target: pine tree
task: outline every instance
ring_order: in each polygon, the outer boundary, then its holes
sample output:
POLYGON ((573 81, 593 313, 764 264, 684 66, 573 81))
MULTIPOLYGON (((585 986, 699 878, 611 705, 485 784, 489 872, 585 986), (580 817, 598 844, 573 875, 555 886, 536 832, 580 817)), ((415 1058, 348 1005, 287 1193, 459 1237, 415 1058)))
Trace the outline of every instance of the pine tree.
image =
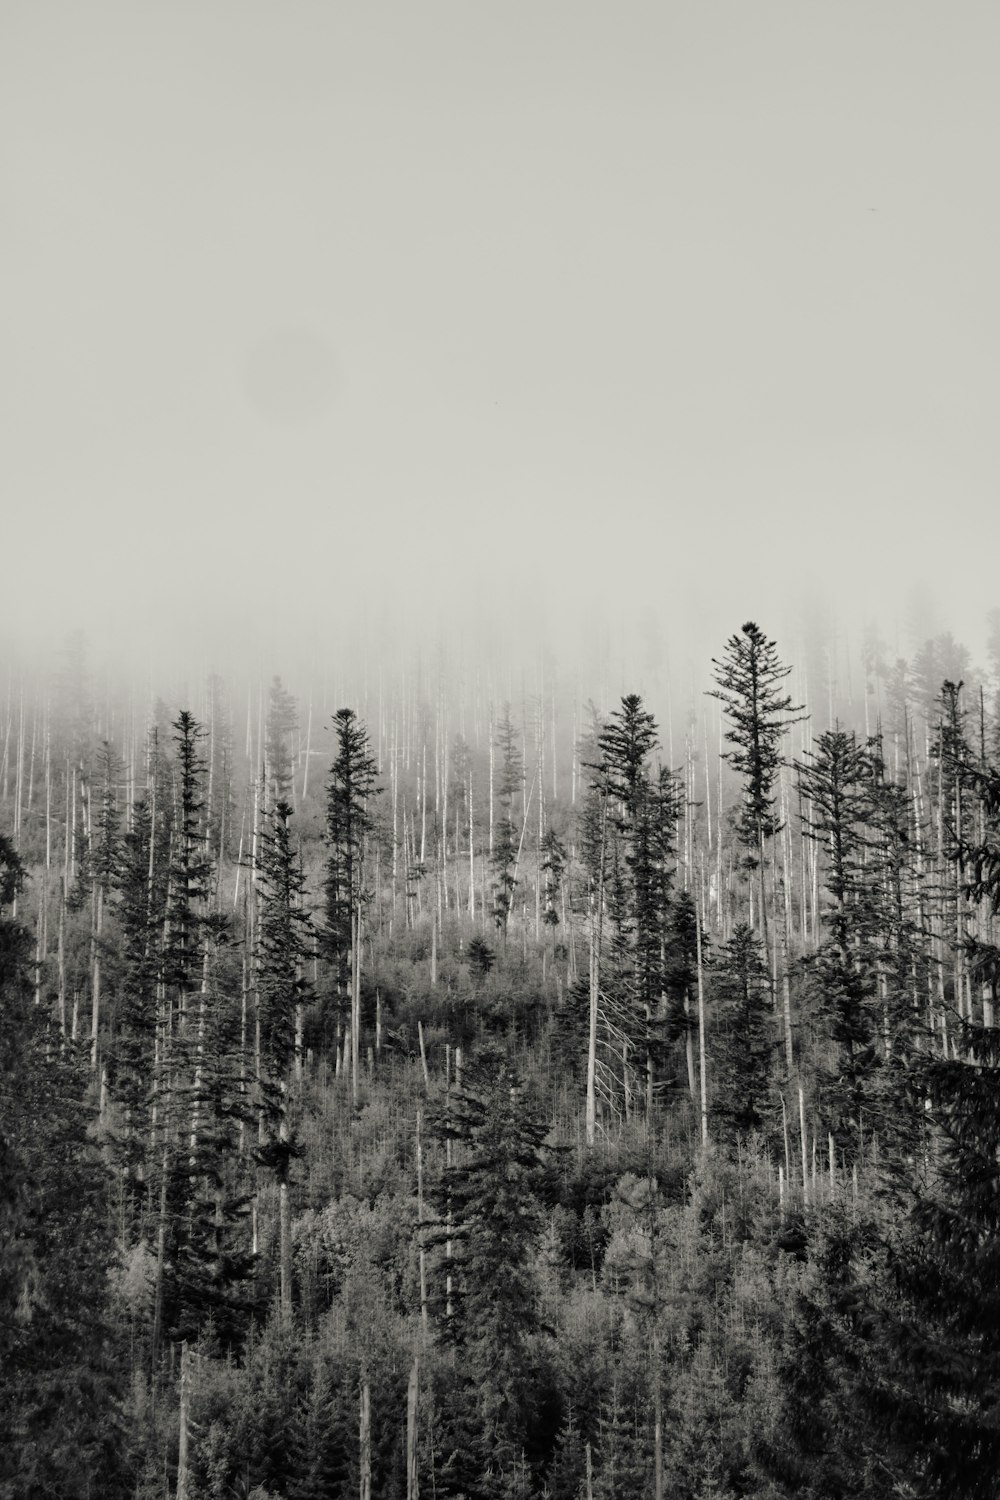
POLYGON ((160 957, 158 938, 163 916, 154 909, 150 875, 153 831, 150 807, 144 797, 134 804, 131 829, 123 838, 118 874, 118 916, 121 933, 121 974, 114 1014, 114 1027, 107 1054, 107 1082, 109 1097, 120 1106, 120 1117, 113 1129, 114 1154, 123 1173, 125 1200, 131 1205, 138 1229, 145 1208, 149 1184, 147 1166, 152 1096, 154 1086, 157 1018, 157 981, 160 957))
MULTIPOLYGON (((664 939, 664 988, 667 1000, 665 1023, 665 1038, 668 1045, 683 1041, 689 1094, 693 1101, 697 1092, 695 1073, 694 1044, 698 1026, 697 1009, 693 998, 697 976, 698 920, 694 899, 688 890, 680 890, 672 902, 667 917, 664 939)), ((706 938, 702 934, 703 950, 706 938)))
POLYGON ((262 1117, 266 1134, 258 1159, 274 1173, 279 1195, 280 1309, 285 1320, 291 1317, 291 1229, 289 1199, 290 1161, 301 1152, 290 1126, 289 1091, 297 1049, 301 1063, 301 1018, 309 987, 303 973, 311 947, 311 922, 304 903, 305 877, 291 839, 290 822, 293 810, 286 801, 278 801, 262 838, 259 865, 260 918, 258 931, 257 988, 260 1031, 260 1081, 262 1117))
POLYGON ((827 1130, 848 1161, 856 1160, 863 1128, 863 1111, 870 1099, 876 1062, 877 988, 880 960, 878 938, 885 925, 875 878, 874 839, 869 823, 876 766, 870 750, 837 725, 819 736, 808 763, 798 763, 799 787, 804 804, 803 831, 825 853, 823 880, 832 903, 822 915, 826 934, 818 950, 803 961, 803 974, 822 1030, 831 1047, 830 1060, 818 1058, 827 1130))
POLYGON ((634 1079, 645 1095, 647 1116, 653 1118, 657 1073, 663 1055, 665 1017, 663 1013, 665 936, 673 874, 675 833, 682 797, 675 777, 664 768, 654 771, 648 763, 656 742, 656 724, 638 695, 627 695, 597 736, 600 755, 594 786, 604 803, 602 810, 604 881, 610 941, 603 989, 622 1048, 623 1093, 627 1113, 633 1088, 634 1065, 629 1056, 635 1053, 641 1073, 634 1079))
POLYGON ((348 1452, 350 1437, 345 1429, 340 1402, 326 1361, 317 1356, 306 1392, 298 1399, 291 1425, 290 1444, 292 1461, 287 1490, 288 1500, 340 1500, 348 1475, 348 1452))
POLYGON ((720 700, 731 726, 724 735, 733 748, 724 757, 743 778, 743 799, 737 826, 749 869, 758 871, 760 883, 759 921, 767 944, 767 915, 764 883, 766 842, 781 829, 773 788, 783 761, 780 744, 790 726, 801 721, 802 706, 793 704, 791 697, 779 688, 792 669, 781 664, 776 644, 751 620, 727 641, 725 658, 713 660, 717 688, 709 694, 720 700))
POLYGON ((127 1493, 120 1465, 123 1435, 121 1365, 111 1322, 110 1275, 116 1262, 109 1179, 95 1143, 89 1137, 90 1110, 84 1100, 87 1081, 82 1059, 51 1035, 41 1009, 31 1003, 29 934, 4 914, 22 884, 23 870, 11 843, 0 835, 0 1413, 0 1495, 9 1500, 55 1495, 76 1500, 99 1493, 111 1497, 127 1493))
POLYGON ((339 709, 334 718, 339 750, 331 768, 327 791, 326 843, 328 851, 324 886, 326 923, 325 940, 328 957, 334 966, 338 996, 351 995, 351 1065, 352 1095, 357 1103, 359 1082, 360 1008, 360 942, 362 914, 369 897, 365 881, 365 846, 374 826, 370 803, 376 792, 377 765, 370 753, 367 732, 351 709, 339 709))
POLYGON ((525 1094, 515 1070, 493 1055, 468 1065, 461 1090, 451 1090, 432 1118, 437 1137, 454 1142, 453 1165, 429 1194, 441 1225, 437 1239, 451 1242, 452 1258, 440 1262, 439 1275, 452 1275, 451 1316, 445 1330, 447 1339, 457 1346, 480 1418, 476 1451, 480 1479, 475 1495, 504 1496, 516 1482, 529 1418, 531 1339, 539 1331, 540 1317, 531 1260, 541 1221, 539 1197, 546 1172, 542 1148, 548 1128, 539 1110, 525 1094))
POLYGON ((92 888, 91 977, 92 1004, 91 1039, 91 1067, 97 1068, 101 1013, 102 970, 105 943, 104 930, 106 904, 117 880, 121 856, 120 819, 118 803, 118 782, 121 772, 119 759, 109 741, 103 741, 99 750, 100 798, 89 863, 92 888))
POLYGON ((713 968, 713 989, 719 1005, 714 1068, 716 1083, 713 1111, 731 1142, 752 1132, 766 1133, 774 1128, 774 1094, 772 1070, 776 1044, 773 1029, 769 971, 758 939, 746 923, 737 924, 731 940, 717 948, 713 968))
POLYGON ((540 870, 544 885, 544 907, 542 919, 545 924, 554 928, 560 923, 560 917, 556 902, 561 888, 568 857, 566 847, 551 823, 543 835, 540 844, 541 865, 540 870))
POLYGON ((500 752, 500 773, 496 790, 501 812, 495 828, 491 861, 494 873, 494 897, 493 906, 494 922, 501 939, 505 943, 516 883, 519 842, 513 819, 514 797, 522 782, 523 760, 517 741, 517 734, 511 721, 509 705, 505 706, 497 725, 497 745, 500 752))
POLYGON ((179 792, 162 960, 159 1061, 156 1101, 159 1117, 159 1202, 153 1345, 154 1355, 164 1332, 175 1341, 194 1341, 210 1320, 224 1345, 240 1339, 248 1310, 243 1288, 253 1265, 244 1230, 249 1194, 236 1180, 240 1126, 244 1113, 240 1010, 218 977, 219 954, 226 941, 226 920, 211 910, 212 864, 207 848, 204 791, 206 765, 199 750, 205 731, 189 712, 183 710, 174 724, 179 792))

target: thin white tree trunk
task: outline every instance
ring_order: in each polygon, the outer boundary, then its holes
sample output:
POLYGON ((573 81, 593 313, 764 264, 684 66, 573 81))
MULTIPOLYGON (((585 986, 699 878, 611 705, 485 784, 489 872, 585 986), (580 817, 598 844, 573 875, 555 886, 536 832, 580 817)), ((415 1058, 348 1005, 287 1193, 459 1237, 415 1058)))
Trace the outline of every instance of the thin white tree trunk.
POLYGON ((415 1354, 408 1383, 407 1408, 406 1465, 407 1479, 407 1500, 419 1500, 418 1465, 418 1408, 419 1386, 419 1357, 415 1354))
POLYGON ((360 1472, 360 1500, 371 1500, 371 1402, 369 1381, 366 1377, 361 1384, 359 1424, 360 1472))
POLYGON ((187 1341, 181 1343, 179 1394, 179 1441, 176 1500, 187 1500, 189 1493, 188 1489, 190 1400, 189 1383, 189 1354, 187 1341))
POLYGON ((703 1146, 708 1145, 707 1074, 705 1009, 700 911, 696 906, 696 952, 699 1032, 700 1097, 701 1133, 703 1146))

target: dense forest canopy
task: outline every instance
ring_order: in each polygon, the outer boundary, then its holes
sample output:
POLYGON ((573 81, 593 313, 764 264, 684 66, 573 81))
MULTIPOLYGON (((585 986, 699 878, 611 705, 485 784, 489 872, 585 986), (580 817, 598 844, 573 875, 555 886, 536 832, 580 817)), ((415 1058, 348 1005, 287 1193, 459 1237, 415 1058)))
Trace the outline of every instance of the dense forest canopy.
POLYGON ((596 702, 543 651, 532 671, 450 674, 446 650, 405 670, 336 661, 319 682, 209 676, 179 702, 117 686, 76 636, 46 671, 8 668, 0 725, 0 1496, 166 1500, 477 1497, 619 1500, 722 1497, 993 1496, 1000 1457, 999 1357, 1000 613, 993 613, 982 663, 943 631, 894 656, 871 629, 854 657, 813 633, 796 661, 763 622, 746 621, 718 643, 697 692, 657 676, 654 694, 598 683, 596 702))

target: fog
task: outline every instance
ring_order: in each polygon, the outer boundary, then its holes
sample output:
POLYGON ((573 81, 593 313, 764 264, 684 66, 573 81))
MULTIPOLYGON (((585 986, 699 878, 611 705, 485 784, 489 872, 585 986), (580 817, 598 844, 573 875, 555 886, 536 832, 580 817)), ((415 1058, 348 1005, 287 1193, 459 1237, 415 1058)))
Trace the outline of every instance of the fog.
POLYGON ((704 663, 749 616, 777 635, 832 618, 849 634, 878 617, 891 649, 911 650, 913 601, 932 591, 937 619, 978 653, 997 589, 998 199, 992 189, 1000 116, 995 80, 1000 14, 991 3, 617 3, 287 3, 45 4, 7 0, 0 12, 0 120, 3 217, 0 412, 5 503, 0 642, 13 657, 51 648, 82 625, 95 652, 134 667, 311 671, 363 640, 371 660, 446 640, 461 654, 524 658, 542 647, 574 662, 602 649, 616 674, 704 663))

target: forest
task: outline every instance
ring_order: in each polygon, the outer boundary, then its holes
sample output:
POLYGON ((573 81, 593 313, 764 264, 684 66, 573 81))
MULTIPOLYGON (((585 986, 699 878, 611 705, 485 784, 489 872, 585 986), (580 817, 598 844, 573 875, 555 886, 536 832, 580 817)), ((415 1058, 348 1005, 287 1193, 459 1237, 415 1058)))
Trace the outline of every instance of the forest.
POLYGON ((983 665, 944 631, 895 657, 872 629, 849 675, 814 643, 811 662, 796 660, 754 620, 733 627, 691 691, 658 715, 643 692, 601 689, 596 704, 540 657, 537 671, 451 674, 444 658, 405 672, 343 669, 333 686, 209 675, 182 699, 112 681, 77 636, 44 668, 6 671, 0 695, 0 1495, 5 1500, 665 1500, 996 1496, 1000 1466, 1000 611, 993 612, 983 665))

